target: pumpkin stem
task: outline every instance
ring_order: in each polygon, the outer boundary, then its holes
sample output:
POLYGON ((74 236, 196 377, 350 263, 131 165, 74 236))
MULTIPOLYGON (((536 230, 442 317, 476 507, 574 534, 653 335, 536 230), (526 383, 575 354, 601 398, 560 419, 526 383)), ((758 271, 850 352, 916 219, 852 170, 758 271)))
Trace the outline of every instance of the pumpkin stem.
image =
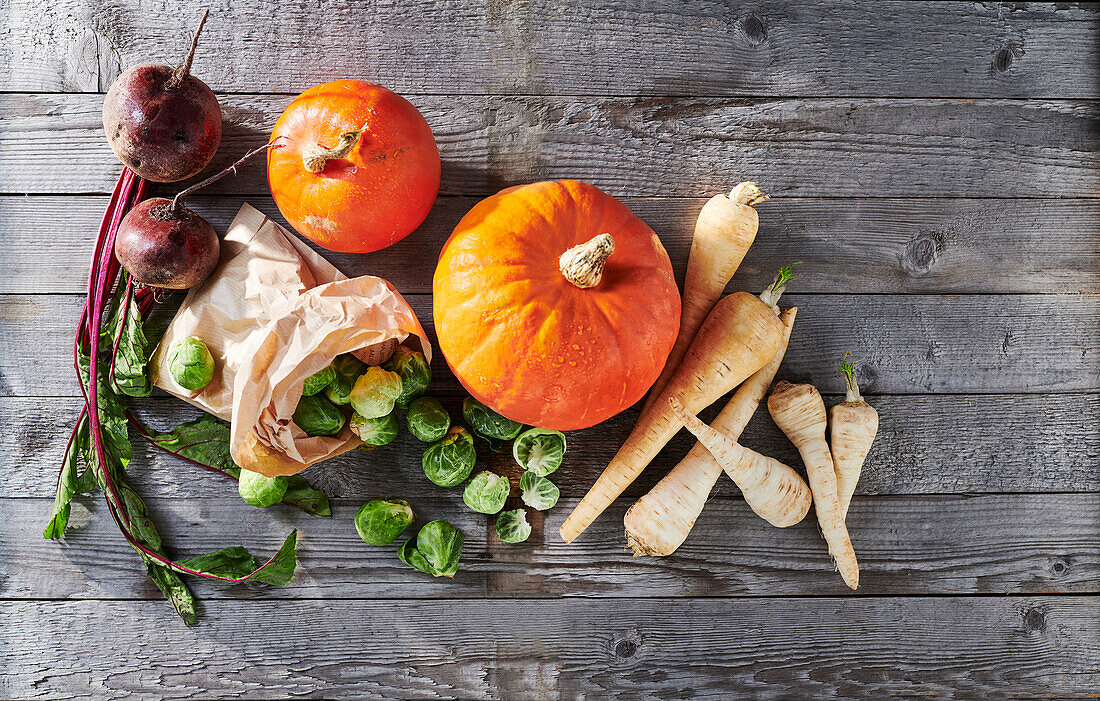
POLYGON ((615 248, 614 238, 608 233, 603 233, 586 242, 568 249, 559 257, 559 269, 563 276, 572 284, 581 289, 586 289, 599 285, 607 258, 611 255, 615 248))
POLYGON ((358 129, 341 133, 338 145, 333 148, 327 148, 318 144, 306 150, 303 154, 303 162, 305 169, 312 173, 319 173, 323 171, 328 160, 344 158, 349 154, 358 142, 361 135, 367 130, 367 123, 358 129))
POLYGON ((169 89, 176 89, 180 87, 185 79, 189 76, 197 46, 200 34, 207 20, 209 13, 208 8, 204 13, 193 36, 189 49, 183 61, 172 73, 169 79, 166 83, 165 87, 169 89))
POLYGON ((756 205, 768 200, 769 196, 763 193, 755 183, 750 181, 738 183, 728 196, 733 203, 756 207, 756 205))

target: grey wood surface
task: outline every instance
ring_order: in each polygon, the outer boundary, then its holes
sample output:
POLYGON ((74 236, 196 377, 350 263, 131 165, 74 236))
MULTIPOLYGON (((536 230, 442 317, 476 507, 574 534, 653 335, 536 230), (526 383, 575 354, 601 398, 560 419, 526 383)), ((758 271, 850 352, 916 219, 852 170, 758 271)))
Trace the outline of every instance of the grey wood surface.
MULTIPOLYGON (((418 488, 419 494, 408 496, 424 522, 444 513, 465 535, 461 570, 453 581, 411 576, 390 548, 374 548, 361 542, 348 515, 359 505, 358 499, 336 499, 334 509, 345 518, 318 519, 286 506, 263 512, 242 507, 231 482, 224 480, 198 497, 147 500, 180 557, 208 552, 228 544, 240 544, 259 553, 273 553, 292 528, 301 529, 301 572, 285 588, 194 582, 201 598, 300 598, 515 597, 721 597, 938 595, 1090 593, 1100 575, 1100 494, 1039 494, 1025 501, 1013 495, 927 495, 856 498, 846 520, 861 566, 861 589, 853 595, 836 574, 814 520, 779 531, 767 525, 727 489, 711 499, 686 543, 671 558, 635 558, 623 545, 623 514, 632 499, 625 499, 595 523, 575 547, 561 542, 557 529, 579 498, 563 498, 558 508, 532 519, 534 533, 522 549, 500 544, 488 520, 465 508, 456 490, 418 488), (974 528, 980 522, 997 522, 998 529, 974 528)), ((41 499, 14 499, 0 528, 0 570, 8 573, 0 583, 0 599, 155 599, 160 595, 141 570, 133 567, 133 555, 98 499, 82 499, 64 544, 44 547, 38 542, 49 503, 41 499)), ((408 485, 423 479, 417 471, 401 469, 400 484, 380 493, 408 493, 408 485)))
MULTIPOLYGON (((516 183, 542 179, 574 178, 589 181, 616 196, 698 197, 700 192, 729 191, 731 184, 752 177, 772 195, 824 197, 899 196, 928 197, 1090 197, 1100 185, 1095 153, 1100 150, 1100 135, 1095 128, 1100 106, 1093 100, 983 100, 868 98, 677 98, 426 95, 411 97, 433 128, 444 163, 441 193, 485 196, 516 183)), ((102 97, 95 94, 0 94, 0 194, 110 192, 118 176, 102 130, 102 97)), ((266 143, 274 123, 294 95, 228 95, 221 101, 225 123, 222 146, 211 167, 227 166, 249 149, 266 143)), ((264 168, 254 166, 209 187, 207 193, 267 194, 264 168)))
MULTIPOLYGON (((843 588, 812 518, 787 530, 772 529, 752 514, 724 475, 685 545, 669 559, 633 558, 624 546, 622 515, 685 454, 692 441, 680 435, 577 544, 562 544, 556 529, 633 427, 636 408, 571 437, 559 507, 536 519, 528 545, 499 543, 490 519, 464 509, 459 493, 426 483, 419 464, 420 445, 406 435, 387 449, 337 458, 306 473, 333 496, 333 519, 317 519, 283 506, 259 510, 240 504, 228 479, 166 458, 137 440, 131 475, 176 555, 236 544, 271 553, 291 527, 300 529, 298 576, 285 589, 189 581, 200 598, 200 624, 184 629, 146 577, 97 497, 79 498, 64 542, 41 539, 67 431, 80 406, 70 353, 94 232, 119 169, 101 134, 102 93, 123 68, 145 59, 176 62, 199 9, 179 0, 6 0, 0 11, 0 699, 321 698, 1092 698, 1100 685, 1100 4, 1056 3, 518 0, 357 3, 347 0, 214 3, 195 66, 223 104, 226 134, 215 167, 262 143, 292 95, 316 83, 349 76, 377 81, 406 95, 432 124, 443 160, 442 195, 421 229, 391 249, 367 256, 325 254, 347 273, 386 276, 405 294, 431 334, 431 279, 437 251, 462 215, 479 199, 509 185, 547 178, 585 179, 621 198, 661 236, 681 280, 696 214, 706 198, 750 177, 769 192, 757 241, 729 289, 757 290, 785 263, 803 261, 785 302, 801 309, 780 378, 815 382, 830 404, 840 401, 839 352, 853 350, 882 425, 848 520, 863 573, 857 593, 843 588), (359 503, 378 495, 410 498, 421 520, 448 518, 467 534, 462 566, 454 581, 432 580, 356 537, 351 517, 359 503)), ((190 202, 222 232, 245 200, 282 222, 257 165, 219 183, 190 202)), ((744 443, 802 469, 792 447, 762 410, 744 433, 744 443)), ((161 393, 132 405, 151 424, 166 428, 197 413, 161 393)), ((438 357, 433 392, 457 410, 462 390, 438 357)), ((481 450, 478 464, 507 473, 509 457, 481 450)))
MULTIPOLYGON (((1098 10, 1090 3, 794 3, 770 0, 741 4, 713 0, 631 1, 492 0, 475 4, 454 0, 426 3, 359 3, 354 0, 290 0, 275 5, 254 1, 214 15, 195 68, 217 90, 229 92, 296 92, 327 80, 363 75, 405 93, 678 95, 813 95, 976 97, 1098 97, 1100 50, 1091 34, 1098 10)), ((116 0, 109 4, 62 0, 45 4, 27 0, 5 2, 8 41, 0 46, 0 58, 14 68, 0 77, 1 90, 31 92, 103 92, 123 68, 149 59, 176 63, 199 11, 192 5, 165 5, 151 0, 116 0)))
POLYGON ((0 621, 13 645, 14 672, 4 676, 0 690, 32 698, 109 698, 128 695, 183 698, 347 697, 352 698, 588 698, 729 698, 732 690, 765 698, 816 697, 1090 697, 1100 685, 1100 647, 1094 620, 1098 596, 1026 596, 1019 597, 739 599, 634 599, 612 608, 607 601, 554 599, 532 601, 408 600, 398 603, 376 600, 205 602, 205 616, 235 621, 233 626, 146 628, 133 619, 158 616, 161 603, 100 601, 13 602, 0 609, 0 621), (109 641, 88 658, 86 630, 97 629, 109 641), (309 627, 312 654, 301 658, 301 635, 309 627), (1074 669, 1070 674, 1051 673, 1055 669, 1074 669), (173 660, 159 667, 150 660, 173 660))
MULTIPOLYGON (((1100 218, 1100 204, 1094 199, 1012 199, 940 198, 932 205, 924 198, 778 197, 760 206, 760 232, 729 289, 763 290, 780 266, 800 260, 802 273, 790 290, 806 293, 1005 293, 1100 292, 1100 241, 1095 235, 1095 224, 1100 218)), ((7 254, 0 259, 0 294, 86 293, 86 283, 70 272, 86 266, 89 253, 87 231, 98 227, 108 197, 47 195, 34 197, 0 196, 0 246, 7 254), (46 231, 56 245, 48 258, 37 254, 46 231), (53 212, 65 227, 48 227, 41 212, 53 212)), ((401 242, 368 256, 332 253, 313 246, 348 275, 382 273, 404 293, 430 293, 436 258, 423 252, 438 250, 477 197, 441 197, 421 228, 401 242)), ((679 278, 683 275, 696 216, 705 199, 623 197, 623 201, 661 236, 679 278)), ((188 204, 220 231, 225 231, 240 207, 239 197, 196 196, 188 204)), ((269 195, 248 197, 248 202, 282 224, 288 226, 269 195)))

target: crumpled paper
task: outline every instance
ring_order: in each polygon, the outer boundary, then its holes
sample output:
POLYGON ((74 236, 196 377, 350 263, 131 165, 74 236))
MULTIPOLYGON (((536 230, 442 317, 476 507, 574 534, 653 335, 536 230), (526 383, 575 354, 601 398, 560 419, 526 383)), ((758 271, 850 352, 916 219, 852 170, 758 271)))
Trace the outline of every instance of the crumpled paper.
POLYGON ((150 373, 153 383, 165 391, 231 423, 231 454, 240 467, 270 476, 294 474, 315 463, 351 450, 362 442, 346 426, 334 437, 309 437, 291 421, 306 378, 329 364, 339 354, 352 352, 370 365, 383 362, 401 342, 420 349, 430 361, 431 349, 420 322, 403 297, 386 281, 370 275, 349 279, 300 240, 247 203, 239 211, 221 243, 220 262, 211 276, 188 294, 150 359, 150 373), (168 351, 178 339, 196 335, 206 343, 217 363, 213 380, 200 392, 191 392, 176 383, 166 368, 168 351))

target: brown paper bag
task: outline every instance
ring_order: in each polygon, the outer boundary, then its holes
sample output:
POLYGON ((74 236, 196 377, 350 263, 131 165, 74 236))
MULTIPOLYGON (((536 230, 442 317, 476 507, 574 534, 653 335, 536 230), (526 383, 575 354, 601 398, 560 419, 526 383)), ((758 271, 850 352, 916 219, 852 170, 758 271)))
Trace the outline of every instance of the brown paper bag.
POLYGON ((306 378, 330 363, 339 354, 353 352, 370 365, 384 361, 402 341, 423 351, 430 362, 431 349, 421 325, 404 299, 389 283, 372 275, 349 279, 293 235, 245 203, 222 241, 220 263, 208 280, 189 292, 150 360, 150 372, 154 385, 231 423, 231 454, 239 466, 271 476, 293 474, 319 461, 355 448, 360 442, 347 426, 335 437, 309 437, 291 421, 306 378), (202 337, 216 360, 213 381, 197 394, 177 385, 165 367, 168 350, 179 339, 189 336, 202 337))

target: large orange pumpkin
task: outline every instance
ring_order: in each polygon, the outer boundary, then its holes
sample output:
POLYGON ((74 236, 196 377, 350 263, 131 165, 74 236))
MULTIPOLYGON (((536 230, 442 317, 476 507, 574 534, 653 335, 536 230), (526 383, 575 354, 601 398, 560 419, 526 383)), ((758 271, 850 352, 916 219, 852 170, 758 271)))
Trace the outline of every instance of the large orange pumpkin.
POLYGON ((295 98, 276 123, 271 137, 277 147, 268 151, 268 180, 273 199, 288 222, 300 233, 328 250, 359 253, 379 250, 404 238, 424 221, 437 195, 440 181, 440 159, 432 131, 421 114, 406 99, 376 84, 355 80, 341 80, 313 87, 295 98))
POLYGON ((510 419, 543 428, 569 430, 588 427, 607 419, 638 401, 658 376, 678 332, 680 299, 669 258, 656 234, 619 201, 588 183, 558 180, 508 188, 478 203, 459 223, 441 252, 433 283, 435 325, 440 347, 456 377, 472 396, 510 419))

